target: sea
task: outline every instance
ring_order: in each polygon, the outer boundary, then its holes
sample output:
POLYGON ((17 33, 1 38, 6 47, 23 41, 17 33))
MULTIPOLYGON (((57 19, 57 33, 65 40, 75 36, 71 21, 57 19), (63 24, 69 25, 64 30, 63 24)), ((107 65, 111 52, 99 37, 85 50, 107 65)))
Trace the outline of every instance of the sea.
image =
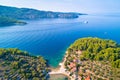
POLYGON ((0 27, 0 48, 17 48, 22 50, 27 51, 32 55, 39 56, 39 55, 44 57, 52 67, 57 67, 62 60, 68 47, 76 40, 80 38, 89 37, 96 37, 104 39, 111 39, 117 42, 118 43, 120 43, 120 14, 90 14, 86 15, 82 15, 75 19, 48 19, 30 20, 23 20, 25 21, 29 24, 25 25, 18 25, 12 26, 0 27))

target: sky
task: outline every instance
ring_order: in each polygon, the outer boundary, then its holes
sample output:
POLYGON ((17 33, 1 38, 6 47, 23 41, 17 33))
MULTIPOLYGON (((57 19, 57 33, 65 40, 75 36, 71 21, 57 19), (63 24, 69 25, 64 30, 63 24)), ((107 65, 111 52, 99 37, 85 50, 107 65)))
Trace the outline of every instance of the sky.
POLYGON ((40 10, 51 11, 67 12, 74 12, 89 13, 117 13, 119 12, 120 14, 120 0, 0 0, 0 5, 8 6, 12 6, 22 8, 20 7, 32 8, 40 10))

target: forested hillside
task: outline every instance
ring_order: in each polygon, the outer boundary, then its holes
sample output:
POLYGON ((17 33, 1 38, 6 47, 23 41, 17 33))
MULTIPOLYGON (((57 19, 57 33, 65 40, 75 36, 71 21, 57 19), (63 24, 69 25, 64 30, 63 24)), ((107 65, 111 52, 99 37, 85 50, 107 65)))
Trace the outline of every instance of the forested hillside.
POLYGON ((81 50, 82 52, 81 60, 90 60, 88 59, 92 60, 103 61, 101 60, 108 61, 112 64, 113 67, 120 68, 120 47, 118 47, 118 45, 115 41, 109 40, 105 40, 97 38, 83 38, 81 39, 80 39, 76 41, 75 42, 75 43, 71 45, 69 49, 76 50, 81 50))
POLYGON ((13 48, 6 49, 0 48, 0 80, 2 79, 5 80, 5 79, 9 80, 7 79, 12 80, 20 80, 18 79, 22 80, 20 79, 25 80, 46 80, 46 78, 48 71, 46 63, 46 61, 43 57, 39 56, 33 56, 28 53, 29 52, 22 51, 18 49, 11 49, 13 48))
POLYGON ((18 8, 14 7, 2 6, 0 4, 0 26, 7 26, 19 24, 25 24, 27 23, 20 20, 32 20, 36 19, 51 18, 64 18, 68 19, 71 18, 69 19, 74 18, 78 18, 80 14, 81 15, 85 15, 80 13, 76 13, 70 12, 71 13, 58 12, 46 11, 42 11, 34 9, 26 8, 18 8))
POLYGON ((0 6, 0 15, 3 16, 9 17, 17 19, 33 19, 48 18, 78 18, 80 14, 81 15, 84 15, 79 13, 75 13, 69 12, 71 13, 58 12, 46 11, 42 11, 34 9, 26 8, 20 8, 12 7, 4 6, 0 6))
POLYGON ((90 38, 82 38, 77 40, 72 44, 71 45, 68 49, 68 53, 65 55, 67 55, 65 63, 65 68, 66 66, 67 72, 68 70, 73 77, 73 75, 80 76, 78 77, 84 79, 84 78, 89 75, 93 80, 119 80, 120 78, 120 49, 119 44, 118 44, 114 41, 113 40, 109 40, 97 38, 93 38, 89 37, 90 38), (77 72, 77 75, 76 74, 77 72))

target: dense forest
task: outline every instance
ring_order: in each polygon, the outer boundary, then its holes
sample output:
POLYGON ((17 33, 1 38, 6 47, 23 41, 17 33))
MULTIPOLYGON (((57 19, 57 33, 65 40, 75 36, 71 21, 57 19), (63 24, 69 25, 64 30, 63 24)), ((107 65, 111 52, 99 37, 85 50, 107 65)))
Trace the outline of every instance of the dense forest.
POLYGON ((43 57, 39 56, 33 56, 29 54, 29 53, 25 51, 21 51, 21 50, 14 48, 16 49, 11 48, 7 49, 0 48, 0 80, 3 79, 3 80, 5 79, 9 80, 7 79, 12 80, 22 80, 20 79, 25 80, 46 80, 46 77, 48 73, 48 69, 46 64, 46 60, 43 57))
POLYGON ((83 38, 81 39, 80 39, 76 41, 75 42, 75 43, 70 46, 69 50, 71 50, 71 49, 76 51, 77 50, 81 50, 82 52, 81 60, 89 60, 87 59, 101 61, 103 60, 104 61, 109 61, 112 65, 113 67, 120 68, 120 47, 118 47, 118 45, 115 41, 109 40, 105 40, 97 38, 83 38))
POLYGON ((120 48, 119 43, 118 45, 115 41, 111 40, 102 39, 98 38, 93 38, 89 37, 87 38, 81 38, 77 40, 72 44, 71 45, 68 49, 68 53, 66 55, 66 59, 65 64, 64 64, 66 69, 70 74, 70 76, 78 76, 84 80, 87 75, 88 77, 88 73, 90 77, 94 80, 120 80, 120 48))
POLYGON ((8 17, 0 16, 0 26, 4 26, 17 25, 22 25, 27 23, 19 20, 16 20, 16 19, 8 17))
POLYGON ((33 19, 48 18, 78 18, 79 16, 80 15, 84 15, 80 13, 74 13, 72 12, 68 13, 58 12, 46 11, 42 11, 34 9, 26 8, 18 8, 14 7, 0 6, 0 15, 3 16, 9 17, 17 19, 33 19))

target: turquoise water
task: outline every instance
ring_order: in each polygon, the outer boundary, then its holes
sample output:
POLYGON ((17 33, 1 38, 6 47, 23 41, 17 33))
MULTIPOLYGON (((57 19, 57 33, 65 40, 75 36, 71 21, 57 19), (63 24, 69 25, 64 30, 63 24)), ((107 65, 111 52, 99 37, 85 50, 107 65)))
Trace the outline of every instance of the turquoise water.
POLYGON ((108 39, 112 39, 120 43, 120 15, 83 15, 85 16, 81 16, 77 19, 47 19, 37 20, 27 21, 28 23, 27 25, 21 26, 14 26, 4 27, 0 27, 0 47, 5 48, 9 48, 9 47, 22 49, 27 51, 34 55, 41 55, 45 57, 45 58, 49 60, 50 65, 56 67, 58 64, 62 59, 64 55, 65 51, 69 45, 75 41, 76 39, 84 37, 98 37, 108 39), (88 24, 85 24, 84 21, 88 21, 88 24))

